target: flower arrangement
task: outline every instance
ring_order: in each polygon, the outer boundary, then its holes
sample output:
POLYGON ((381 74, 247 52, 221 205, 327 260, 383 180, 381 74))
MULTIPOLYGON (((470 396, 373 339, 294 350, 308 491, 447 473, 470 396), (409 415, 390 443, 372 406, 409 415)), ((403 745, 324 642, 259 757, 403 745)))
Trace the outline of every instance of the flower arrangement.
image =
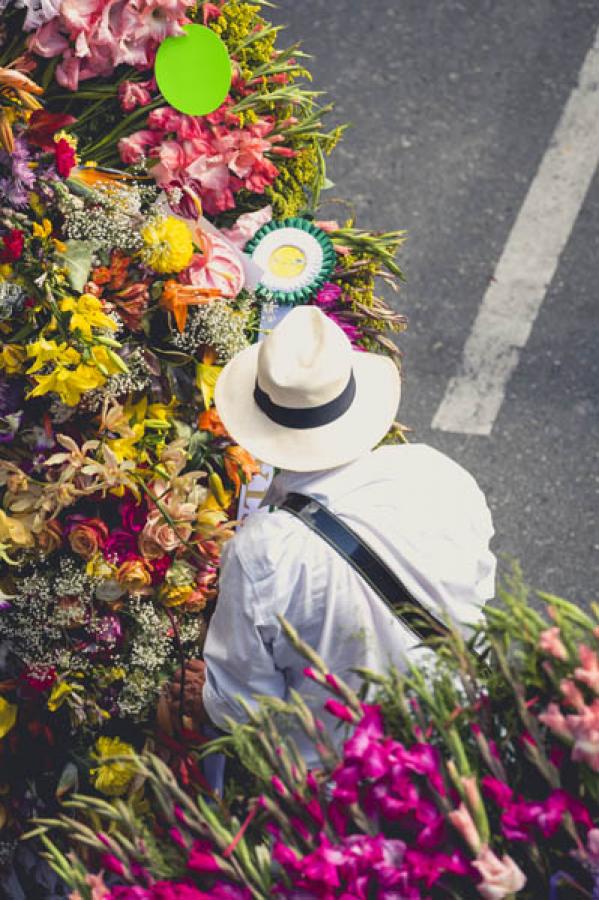
POLYGON ((341 325, 356 346, 399 355, 388 333, 402 331, 406 322, 375 295, 377 278, 395 286, 402 273, 394 259, 402 233, 370 234, 348 223, 315 220, 321 192, 328 187, 324 162, 343 130, 325 131, 316 94, 305 87, 307 75, 299 48, 277 49, 277 30, 261 16, 261 3, 151 0, 0 2, 0 760, 0 867, 9 863, 27 816, 52 808, 81 783, 110 798, 128 792, 134 779, 131 762, 105 763, 110 755, 130 756, 149 741, 171 755, 172 766, 195 785, 202 780, 197 767, 156 716, 159 694, 177 665, 199 652, 216 597, 220 551, 233 532, 240 489, 257 472, 257 463, 227 435, 213 406, 214 387, 223 364, 258 337, 268 298, 258 296, 245 248, 262 226, 289 216, 309 220, 333 248, 326 280, 308 297, 341 325), (220 108, 208 116, 187 116, 165 104, 151 70, 159 42, 192 21, 206 24, 224 38, 234 67, 231 92, 220 108))
POLYGON ((248 709, 248 722, 216 745, 239 754, 253 780, 252 798, 233 793, 220 809, 186 795, 165 765, 151 755, 137 761, 138 775, 153 796, 153 817, 136 815, 134 794, 129 803, 78 797, 69 802, 61 824, 81 847, 70 861, 49 841, 49 858, 74 889, 71 899, 247 897, 313 898, 461 898, 555 900, 596 897, 599 881, 599 810, 596 712, 599 688, 599 619, 555 597, 541 594, 546 613, 536 611, 518 577, 502 591, 501 604, 487 610, 486 621, 466 643, 459 633, 404 674, 392 671, 386 678, 364 671, 364 691, 360 697, 335 676, 287 625, 288 638, 307 661, 306 674, 331 693, 324 706, 348 732, 341 754, 322 725, 295 694, 288 703, 266 698, 259 712, 248 709), (308 771, 291 737, 282 737, 281 718, 291 716, 314 743, 322 760, 319 771, 308 771))

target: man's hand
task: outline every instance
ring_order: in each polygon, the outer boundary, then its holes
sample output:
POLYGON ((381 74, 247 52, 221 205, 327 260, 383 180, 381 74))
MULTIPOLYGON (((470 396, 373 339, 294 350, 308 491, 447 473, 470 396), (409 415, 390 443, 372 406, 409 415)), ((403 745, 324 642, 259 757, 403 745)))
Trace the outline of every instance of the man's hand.
POLYGON ((169 688, 168 699, 173 718, 184 723, 185 719, 189 718, 194 729, 203 723, 209 721, 203 705, 202 693, 206 677, 205 673, 206 667, 203 661, 195 659, 188 662, 185 667, 185 676, 183 680, 181 669, 177 670, 169 688), (182 697, 181 692, 182 679, 184 684, 182 697))

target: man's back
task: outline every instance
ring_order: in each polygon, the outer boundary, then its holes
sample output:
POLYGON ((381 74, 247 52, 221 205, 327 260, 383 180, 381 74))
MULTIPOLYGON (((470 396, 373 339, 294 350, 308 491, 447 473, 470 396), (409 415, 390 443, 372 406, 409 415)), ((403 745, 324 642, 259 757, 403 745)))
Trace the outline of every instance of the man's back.
MULTIPOLYGON (((304 663, 283 635, 276 615, 283 615, 324 660, 330 669, 357 687, 358 679, 352 670, 363 666, 382 673, 392 665, 403 666, 406 652, 418 641, 402 626, 368 585, 328 544, 289 513, 264 509, 250 518, 225 550, 220 595, 205 647, 208 682, 203 694, 207 712, 216 724, 223 724, 223 717, 243 718, 234 697, 238 693, 248 700, 256 693, 285 697, 290 688, 296 688, 319 717, 324 697, 320 689, 303 676, 304 663)), ((275 480, 265 502, 275 505, 290 491, 314 496, 338 515, 376 551, 420 601, 438 611, 448 610, 462 624, 478 620, 483 603, 494 595, 495 558, 487 547, 494 530, 485 500, 472 477, 449 458, 422 444, 378 448, 346 466, 318 473, 281 473, 275 480)))

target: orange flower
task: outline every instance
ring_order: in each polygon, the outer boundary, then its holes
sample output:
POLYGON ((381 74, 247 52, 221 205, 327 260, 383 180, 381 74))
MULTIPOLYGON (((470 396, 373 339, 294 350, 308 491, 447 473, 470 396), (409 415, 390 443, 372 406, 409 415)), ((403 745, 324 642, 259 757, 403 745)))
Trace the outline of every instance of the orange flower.
POLYGON ((160 305, 174 316, 180 334, 184 331, 187 319, 188 307, 192 305, 203 305, 211 298, 220 296, 220 292, 215 289, 206 289, 180 284, 172 279, 165 282, 160 300, 160 305))
POLYGON ((211 408, 200 413, 198 417, 198 425, 199 429, 209 432, 216 437, 227 437, 228 433, 225 428, 215 407, 211 407, 211 408))
POLYGON ((224 454, 224 463, 226 472, 229 479, 234 485, 236 497, 239 494, 242 484, 249 482, 253 475, 257 474, 260 470, 260 466, 252 455, 238 445, 227 447, 224 454))
POLYGON ((144 563, 142 559, 132 559, 122 563, 117 572, 117 579, 120 584, 125 587, 132 593, 146 593, 151 583, 151 575, 144 563))

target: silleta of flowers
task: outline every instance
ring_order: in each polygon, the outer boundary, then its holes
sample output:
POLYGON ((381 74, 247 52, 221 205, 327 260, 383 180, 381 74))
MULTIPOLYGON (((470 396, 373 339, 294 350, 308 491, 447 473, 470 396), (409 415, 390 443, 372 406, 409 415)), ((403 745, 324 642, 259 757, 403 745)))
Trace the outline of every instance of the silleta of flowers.
MULTIPOLYGON (((183 746, 156 721, 157 697, 178 663, 198 654, 215 599, 221 546, 231 536, 241 487, 257 470, 257 463, 228 437, 213 406, 214 387, 223 364, 260 335, 260 320, 273 297, 259 286, 249 243, 260 229, 271 235, 288 219, 313 242, 303 249, 313 275, 312 288, 293 300, 317 304, 342 327, 356 347, 398 354, 387 332, 402 330, 405 322, 374 294, 378 275, 392 284, 402 275, 393 258, 402 238, 399 232, 376 235, 317 217, 321 192, 328 187, 324 162, 343 129, 326 130, 298 48, 277 49, 277 29, 261 17, 260 3, 124 0, 0 0, 0 865, 8 868, 27 817, 46 812, 79 784, 112 798, 130 790, 131 770, 126 758, 152 740, 185 780, 202 780, 183 746), (204 117, 187 116, 165 104, 153 78, 153 62, 159 43, 191 21, 213 28, 226 43, 234 71, 230 93, 220 108, 204 117)), ((297 275, 298 261, 282 244, 271 268, 283 280, 297 275)))

